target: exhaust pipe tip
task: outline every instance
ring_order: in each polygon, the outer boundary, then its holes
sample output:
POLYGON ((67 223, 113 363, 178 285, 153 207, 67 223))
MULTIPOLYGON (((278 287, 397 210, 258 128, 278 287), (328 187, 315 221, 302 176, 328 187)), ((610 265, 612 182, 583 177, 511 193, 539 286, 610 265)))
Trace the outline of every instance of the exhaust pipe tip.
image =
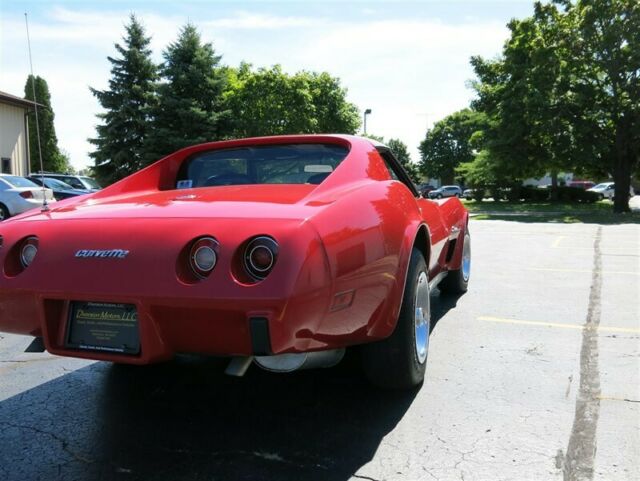
POLYGON ((286 373, 300 370, 316 368, 327 368, 335 366, 341 361, 345 354, 345 349, 338 349, 336 350, 307 352, 305 353, 289 353, 267 356, 256 356, 253 361, 263 369, 271 372, 286 373))

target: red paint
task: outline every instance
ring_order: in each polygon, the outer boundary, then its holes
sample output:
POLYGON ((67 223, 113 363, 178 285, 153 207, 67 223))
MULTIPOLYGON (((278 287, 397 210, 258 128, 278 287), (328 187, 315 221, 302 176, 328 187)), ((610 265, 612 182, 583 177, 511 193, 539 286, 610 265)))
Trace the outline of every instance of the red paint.
POLYGON ((465 233, 468 214, 456 197, 440 201, 416 199, 406 186, 391 179, 376 149, 368 140, 356 137, 320 135, 259 138, 203 144, 178 151, 147 168, 95 194, 56 203, 48 213, 30 212, 0 224, 0 234, 4 239, 0 252, 0 331, 43 336, 47 349, 54 354, 142 364, 170 358, 177 352, 195 352, 222 355, 251 355, 248 318, 255 316, 268 317, 273 353, 335 348, 368 342, 391 335, 399 311, 410 252, 420 228, 427 228, 430 236, 429 270, 431 278, 443 270, 459 268, 461 241, 448 265, 445 258, 453 227, 459 228, 458 239, 465 233), (324 142, 349 146, 349 155, 321 185, 254 185, 172 190, 181 161, 196 152, 245 145, 324 142), (138 357, 69 350, 63 347, 69 302, 73 300, 136 304, 139 316, 142 351, 138 357), (252 284, 238 272, 242 245, 256 235, 269 235, 279 242, 278 260, 266 280, 252 284), (207 278, 200 280, 184 275, 184 251, 193 238, 211 236, 219 242, 217 265, 207 278), (39 251, 32 265, 20 272, 13 257, 20 241, 33 234, 39 238, 39 251), (128 249, 127 258, 75 258, 80 249, 128 249))

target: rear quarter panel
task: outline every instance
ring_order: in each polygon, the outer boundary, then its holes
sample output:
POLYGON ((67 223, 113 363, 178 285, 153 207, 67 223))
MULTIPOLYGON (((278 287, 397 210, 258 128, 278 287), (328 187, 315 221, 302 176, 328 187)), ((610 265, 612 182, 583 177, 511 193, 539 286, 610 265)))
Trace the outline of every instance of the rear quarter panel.
MULTIPOLYGON (((359 342, 387 337, 393 331, 400 308, 411 250, 419 228, 424 222, 420 206, 411 192, 400 182, 390 180, 386 181, 370 181, 336 202, 311 220, 325 247, 332 283, 331 290, 334 297, 343 295, 354 296, 348 308, 336 310, 327 305, 327 313, 317 332, 318 337, 348 337, 359 342)), ((439 229, 437 235, 444 235, 439 229)))

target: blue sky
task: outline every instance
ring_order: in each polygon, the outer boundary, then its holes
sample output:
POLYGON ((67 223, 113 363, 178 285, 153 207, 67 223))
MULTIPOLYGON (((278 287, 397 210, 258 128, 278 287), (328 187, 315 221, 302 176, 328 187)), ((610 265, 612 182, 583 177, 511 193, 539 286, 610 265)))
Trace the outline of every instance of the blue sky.
POLYGON ((529 16, 533 10, 531 0, 494 2, 480 1, 349 2, 341 1, 308 2, 118 1, 45 1, 15 2, 0 0, 0 90, 21 96, 29 70, 23 12, 28 11, 35 73, 49 82, 60 147, 69 152, 73 164, 79 168, 91 162, 88 156, 91 146, 86 139, 93 136, 100 108, 87 87, 105 88, 109 78, 108 55, 114 55, 113 43, 120 40, 129 12, 138 15, 153 38, 154 59, 160 62, 162 49, 176 38, 179 27, 189 21, 197 25, 205 41, 212 42, 224 65, 238 65, 243 59, 257 67, 281 64, 285 71, 322 70, 339 77, 348 91, 348 98, 362 109, 371 108, 373 112, 368 119, 368 132, 401 139, 409 146, 414 160, 418 160, 417 147, 429 125, 450 113, 466 106, 473 95, 467 82, 474 77, 468 61, 471 55, 497 56, 507 35, 506 23, 511 19, 529 16))

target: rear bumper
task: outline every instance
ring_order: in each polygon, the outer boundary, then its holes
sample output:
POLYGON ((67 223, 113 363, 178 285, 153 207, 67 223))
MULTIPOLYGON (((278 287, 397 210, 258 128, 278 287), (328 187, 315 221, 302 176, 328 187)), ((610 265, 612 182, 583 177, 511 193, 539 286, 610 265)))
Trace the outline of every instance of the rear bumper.
MULTIPOLYGON (((7 206, 11 215, 13 216, 18 215, 33 209, 38 208, 42 206, 42 200, 30 199, 24 199, 20 197, 19 199, 13 199, 9 202, 7 206)), ((53 201, 48 200, 49 203, 53 201)))
POLYGON ((135 356, 94 351, 84 351, 67 347, 66 342, 71 301, 65 298, 24 293, 0 294, 0 330, 14 333, 41 336, 48 351, 57 355, 136 364, 147 364, 169 359, 178 353, 198 353, 223 356, 242 356, 318 350, 340 347, 345 340, 336 339, 335 345, 328 339, 318 340, 313 335, 329 304, 329 292, 316 292, 305 296, 289 298, 239 300, 235 299, 220 299, 205 301, 198 299, 133 299, 125 296, 117 298, 77 297, 73 300, 135 304, 137 309, 141 351, 135 356))

